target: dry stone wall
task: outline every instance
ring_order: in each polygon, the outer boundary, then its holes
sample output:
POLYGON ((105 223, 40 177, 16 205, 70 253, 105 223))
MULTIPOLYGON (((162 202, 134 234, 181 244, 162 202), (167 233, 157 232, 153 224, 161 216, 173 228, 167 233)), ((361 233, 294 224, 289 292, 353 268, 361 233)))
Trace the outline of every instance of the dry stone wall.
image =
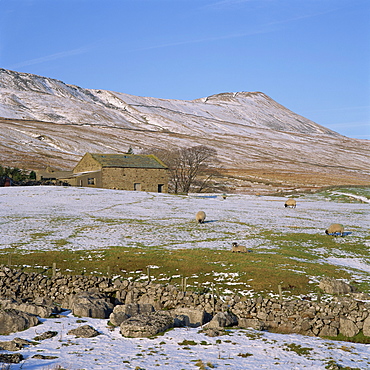
POLYGON ((88 276, 74 276, 57 274, 52 278, 36 273, 26 273, 22 271, 0 266, 0 298, 23 300, 30 302, 35 302, 42 300, 51 300, 57 304, 63 305, 70 301, 72 296, 82 292, 105 295, 112 305, 132 304, 151 304, 156 311, 189 308, 205 311, 208 316, 208 321, 217 319, 217 313, 222 312, 235 315, 238 327, 252 327, 259 330, 266 330, 287 333, 298 333, 311 336, 334 337, 341 334, 347 337, 352 337, 362 331, 365 336, 370 336, 370 302, 356 300, 350 295, 334 297, 331 302, 319 302, 304 300, 283 300, 259 297, 247 299, 237 295, 231 296, 222 300, 209 293, 185 292, 172 285, 165 285, 148 282, 131 282, 127 280, 112 280, 104 277, 88 276))

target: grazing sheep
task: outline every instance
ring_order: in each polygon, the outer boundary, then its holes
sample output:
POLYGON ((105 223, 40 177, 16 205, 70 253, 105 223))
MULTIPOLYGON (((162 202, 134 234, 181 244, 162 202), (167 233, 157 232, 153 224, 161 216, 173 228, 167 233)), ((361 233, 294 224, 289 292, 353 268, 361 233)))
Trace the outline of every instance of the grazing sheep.
POLYGON ((327 235, 342 236, 344 235, 344 228, 342 224, 331 224, 327 230, 325 230, 325 232, 327 235))
POLYGON ((195 217, 197 222, 200 223, 204 223, 205 221, 206 215, 204 211, 199 211, 196 213, 196 217, 195 217))
POLYGON ((291 198, 289 199, 285 202, 285 207, 296 208, 296 200, 291 198))
POLYGON ((242 253, 246 253, 247 251, 246 247, 244 246, 239 246, 237 242, 233 242, 232 245, 232 252, 235 253, 233 252, 242 253))

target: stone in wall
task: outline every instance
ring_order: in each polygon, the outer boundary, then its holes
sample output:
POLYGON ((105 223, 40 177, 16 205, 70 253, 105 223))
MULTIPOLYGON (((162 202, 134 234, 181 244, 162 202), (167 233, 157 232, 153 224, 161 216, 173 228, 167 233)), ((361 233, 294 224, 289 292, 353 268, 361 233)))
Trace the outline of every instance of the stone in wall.
POLYGON ((351 320, 346 318, 342 318, 341 316, 340 321, 340 325, 339 329, 340 333, 344 335, 346 337, 352 337, 358 334, 360 330, 356 324, 351 320))

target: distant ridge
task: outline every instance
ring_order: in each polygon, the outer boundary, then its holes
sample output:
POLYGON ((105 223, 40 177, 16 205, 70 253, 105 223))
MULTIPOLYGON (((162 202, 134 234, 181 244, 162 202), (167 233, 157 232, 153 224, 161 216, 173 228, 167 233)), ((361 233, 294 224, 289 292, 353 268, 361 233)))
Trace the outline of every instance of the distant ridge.
POLYGON ((284 187, 348 184, 370 183, 369 166, 370 150, 368 141, 347 138, 297 114, 278 103, 262 92, 228 92, 188 101, 142 97, 105 90, 86 89, 46 77, 0 69, 0 110, 1 128, 0 161, 4 164, 33 169, 51 165, 63 169, 70 169, 87 152, 123 153, 130 147, 137 153, 150 147, 161 147, 203 145, 212 146, 217 150, 225 175, 234 180, 237 176, 241 182, 252 188, 253 182, 268 183, 284 187))

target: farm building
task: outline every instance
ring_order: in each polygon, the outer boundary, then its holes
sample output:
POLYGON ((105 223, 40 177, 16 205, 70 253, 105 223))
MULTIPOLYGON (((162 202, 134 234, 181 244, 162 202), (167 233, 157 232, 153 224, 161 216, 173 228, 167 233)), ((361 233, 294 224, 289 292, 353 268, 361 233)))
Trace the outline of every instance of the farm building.
POLYGON ((130 190, 138 190, 150 192, 168 192, 168 169, 166 165, 153 155, 115 154, 100 154, 86 153, 73 170, 73 175, 67 180, 70 184, 75 186, 130 190))
POLYGON ((63 171, 56 169, 53 168, 49 166, 44 170, 37 170, 35 171, 36 175, 36 180, 39 181, 47 181, 58 185, 62 184, 60 179, 69 177, 72 175, 72 171, 63 171))

